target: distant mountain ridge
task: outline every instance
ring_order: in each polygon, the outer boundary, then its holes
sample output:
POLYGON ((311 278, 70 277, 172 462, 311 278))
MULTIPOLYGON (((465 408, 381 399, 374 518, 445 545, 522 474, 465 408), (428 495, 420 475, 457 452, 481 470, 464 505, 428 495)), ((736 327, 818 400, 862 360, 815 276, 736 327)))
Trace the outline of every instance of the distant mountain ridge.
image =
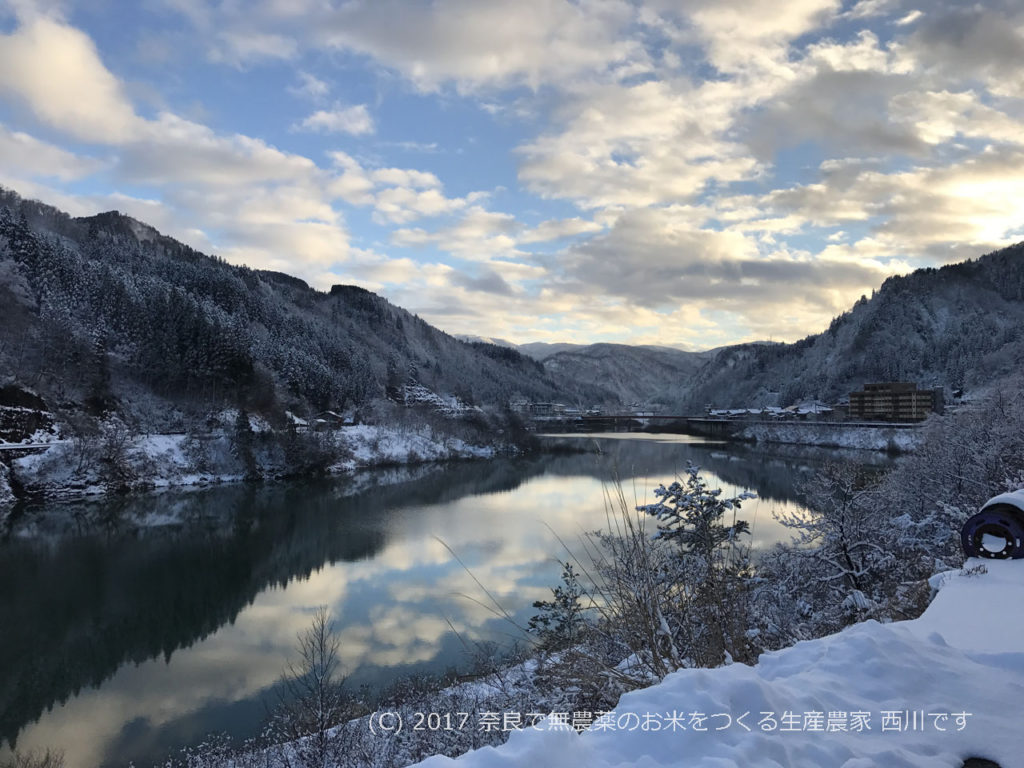
POLYGON ((546 370, 570 381, 600 384, 625 403, 659 404, 689 413, 700 413, 708 406, 728 408, 794 404, 811 398, 836 403, 869 381, 912 380, 924 387, 945 389, 949 395, 982 390, 1008 380, 1024 369, 1024 242, 968 261, 939 268, 924 268, 904 276, 889 277, 871 298, 863 297, 850 310, 835 318, 827 329, 793 343, 759 341, 727 346, 700 352, 686 352, 665 347, 602 344, 536 343, 520 345, 517 349, 541 361, 546 370))
POLYGON ((53 403, 93 413, 118 408, 155 429, 173 425, 190 403, 199 410, 217 404, 306 412, 362 406, 411 381, 464 402, 503 406, 514 398, 594 404, 638 403, 699 412, 706 406, 747 407, 768 404, 787 405, 811 398, 833 403, 868 381, 908 380, 954 392, 984 388, 1015 375, 1024 367, 1024 242, 962 263, 888 279, 870 298, 864 297, 823 331, 791 344, 756 342, 697 352, 653 346, 530 343, 518 347, 498 338, 457 339, 361 287, 338 285, 325 294, 284 273, 236 267, 196 251, 127 216, 113 211, 78 219, 0 187, 0 385, 23 384, 53 403))
POLYGON ((706 363, 708 353, 684 351, 667 347, 625 345, 621 344, 600 343, 555 351, 541 358, 545 370, 563 380, 569 381, 598 383, 624 404, 666 405, 678 402, 680 392, 706 363))
POLYGON ((667 346, 606 343, 584 344, 564 342, 533 342, 517 345, 502 339, 473 336, 458 336, 468 342, 484 342, 514 349, 541 363, 546 371, 562 383, 568 399, 583 404, 651 404, 676 402, 680 390, 714 352, 690 352, 667 346), (597 390, 600 400, 591 399, 597 390), (590 399, 584 394, 589 389, 590 399))
POLYGON ((864 296, 851 309, 833 320, 828 329, 791 344, 737 345, 720 349, 680 392, 681 401, 692 410, 711 404, 723 407, 758 405, 772 399, 785 406, 810 397, 833 403, 870 381, 913 381, 927 387, 942 387, 952 394, 986 389, 1015 378, 1024 368, 1024 242, 971 260, 938 268, 924 268, 907 275, 888 278, 870 299, 864 296))

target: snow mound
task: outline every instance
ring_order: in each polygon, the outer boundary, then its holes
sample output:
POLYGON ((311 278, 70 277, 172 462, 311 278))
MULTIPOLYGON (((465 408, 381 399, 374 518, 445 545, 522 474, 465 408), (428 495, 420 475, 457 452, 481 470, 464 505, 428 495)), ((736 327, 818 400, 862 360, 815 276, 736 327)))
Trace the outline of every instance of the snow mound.
POLYGON ((424 428, 419 430, 369 425, 354 425, 336 430, 339 442, 347 448, 351 458, 332 467, 332 471, 350 471, 360 467, 385 464, 402 464, 463 458, 492 458, 498 451, 492 446, 474 445, 453 437, 435 434, 430 428, 424 428))
POLYGON ((884 426, 855 426, 839 424, 798 422, 790 423, 779 422, 769 424, 761 423, 748 425, 738 433, 740 437, 758 442, 768 442, 868 450, 883 450, 914 451, 922 441, 919 430, 884 426))
POLYGON ((965 757, 984 757, 1007 767, 1018 764, 1024 741, 1019 722, 1020 703, 1024 700, 1024 613, 1016 609, 1024 599, 1024 561, 969 562, 965 570, 932 581, 941 592, 918 620, 889 624, 865 622, 831 636, 763 655, 755 667, 733 664, 722 668, 678 671, 654 686, 624 695, 614 713, 594 722, 582 735, 551 728, 557 718, 549 717, 534 728, 513 732, 506 744, 469 753, 455 760, 437 755, 419 764, 425 768, 438 768, 455 763, 458 768, 516 766, 586 766, 590 768, 676 766, 718 768, 798 768, 824 766, 839 768, 960 768, 965 757))

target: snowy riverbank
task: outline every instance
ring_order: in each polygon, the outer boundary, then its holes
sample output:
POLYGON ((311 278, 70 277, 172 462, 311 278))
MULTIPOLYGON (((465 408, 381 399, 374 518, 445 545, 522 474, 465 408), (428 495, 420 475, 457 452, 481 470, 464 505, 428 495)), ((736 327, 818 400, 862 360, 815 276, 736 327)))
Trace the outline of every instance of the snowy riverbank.
POLYGON ((985 757, 1007 768, 1018 763, 1024 740, 1019 727, 1019 706, 1024 690, 1024 615, 1006 608, 1024 600, 1024 562, 1010 561, 985 562, 969 561, 965 571, 938 575, 931 582, 941 590, 923 615, 914 621, 886 624, 868 621, 833 635, 762 655, 757 664, 677 671, 655 686, 624 695, 614 713, 580 735, 554 726, 551 716, 535 728, 513 732, 506 745, 476 750, 457 759, 435 756, 421 763, 422 768, 585 765, 590 768, 681 765, 792 768, 802 766, 960 768, 967 757, 985 757))
POLYGON ((737 433, 736 438, 752 441, 850 449, 875 450, 898 452, 906 452, 915 450, 921 441, 921 432, 915 428, 901 428, 886 426, 857 426, 823 423, 754 423, 745 427, 737 433))
POLYGON ((52 499, 67 499, 105 494, 114 491, 142 491, 163 488, 237 482, 250 478, 273 479, 295 473, 295 462, 317 460, 328 474, 341 474, 372 467, 404 465, 446 460, 490 458, 502 452, 515 452, 511 445, 481 445, 448 435, 424 426, 402 427, 365 425, 345 426, 315 435, 315 444, 307 440, 292 450, 305 455, 288 455, 290 447, 257 423, 248 457, 241 456, 237 442, 228 432, 215 432, 199 436, 186 434, 104 437, 92 444, 70 440, 55 443, 45 450, 11 461, 10 479, 1 475, 0 502, 14 503, 9 487, 16 484, 32 495, 52 499), (108 454, 116 451, 116 460, 108 454))

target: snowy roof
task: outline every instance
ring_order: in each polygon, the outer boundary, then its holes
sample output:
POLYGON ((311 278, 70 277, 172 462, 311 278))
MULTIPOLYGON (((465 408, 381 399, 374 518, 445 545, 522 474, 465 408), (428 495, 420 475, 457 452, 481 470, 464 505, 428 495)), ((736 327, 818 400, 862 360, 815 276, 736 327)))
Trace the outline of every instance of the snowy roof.
POLYGON ((715 669, 691 669, 674 672, 657 685, 624 695, 605 729, 594 725, 581 735, 563 730, 547 730, 548 719, 532 729, 514 732, 505 745, 473 751, 455 761, 438 755, 419 764, 423 767, 493 768, 497 766, 585 766, 589 768, 738 766, 761 768, 784 766, 960 766, 965 756, 982 756, 1005 766, 1020 764, 1020 693, 1024 688, 1024 665, 1020 664, 1024 612, 1004 609, 1024 602, 1024 561, 986 561, 988 573, 971 576, 949 573, 937 597, 920 619, 884 625, 871 621, 855 625, 837 634, 763 655, 755 667, 737 664, 715 669), (826 730, 829 715, 846 730, 826 730), (867 726, 857 731, 856 720, 867 726))
POLYGON ((285 414, 288 419, 295 425, 300 426, 307 426, 308 424, 307 420, 297 416, 290 411, 286 411, 285 414))

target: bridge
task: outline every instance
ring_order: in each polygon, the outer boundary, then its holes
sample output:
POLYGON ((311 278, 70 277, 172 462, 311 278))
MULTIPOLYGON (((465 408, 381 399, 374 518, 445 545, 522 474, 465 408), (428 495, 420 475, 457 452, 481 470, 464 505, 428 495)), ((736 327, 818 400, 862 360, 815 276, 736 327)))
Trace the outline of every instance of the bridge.
POLYGON ((759 424, 778 426, 793 424, 811 428, 856 429, 875 428, 912 429, 920 427, 920 422, 868 422, 789 419, 785 420, 773 419, 741 418, 733 419, 702 416, 657 414, 653 415, 628 414, 577 415, 569 416, 562 415, 535 417, 529 420, 540 428, 553 428, 567 431, 576 430, 584 432, 603 431, 622 431, 648 429, 667 432, 724 439, 732 438, 746 427, 759 424))
POLYGON ((557 415, 533 417, 528 419, 540 429, 576 430, 584 432, 635 430, 651 427, 656 427, 663 431, 714 437, 730 437, 749 422, 671 414, 656 414, 652 415, 629 413, 616 414, 584 415, 557 415))
POLYGON ((57 440, 46 443, 0 443, 0 462, 9 462, 30 454, 43 452, 53 445, 70 442, 67 440, 57 440))

